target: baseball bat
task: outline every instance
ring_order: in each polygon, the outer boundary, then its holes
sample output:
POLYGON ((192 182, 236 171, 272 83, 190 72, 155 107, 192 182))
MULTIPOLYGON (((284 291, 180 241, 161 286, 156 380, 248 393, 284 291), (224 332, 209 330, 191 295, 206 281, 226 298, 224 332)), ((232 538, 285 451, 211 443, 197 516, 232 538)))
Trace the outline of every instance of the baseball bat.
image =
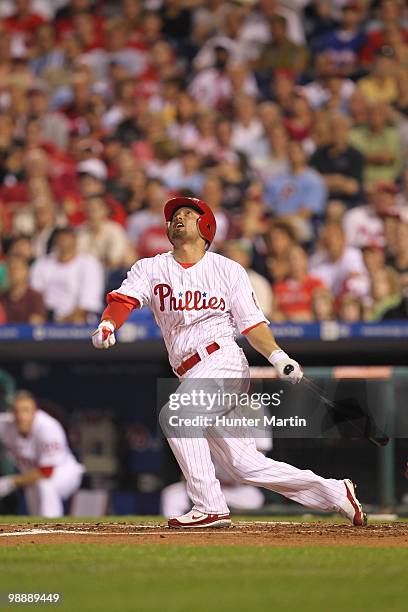
MULTIPOLYGON (((303 385, 309 390, 325 404, 329 407, 337 412, 343 412, 336 404, 335 402, 326 397, 320 387, 307 377, 303 375, 302 380, 303 385)), ((381 438, 377 439, 373 437, 369 436, 367 438, 370 442, 379 448, 381 448, 387 445, 389 441, 389 437, 384 433, 381 438)), ((366 437, 363 432, 354 422, 347 418, 344 419, 362 436, 366 437)), ((289 364, 284 367, 284 374, 288 377, 294 369, 294 365, 289 364)))

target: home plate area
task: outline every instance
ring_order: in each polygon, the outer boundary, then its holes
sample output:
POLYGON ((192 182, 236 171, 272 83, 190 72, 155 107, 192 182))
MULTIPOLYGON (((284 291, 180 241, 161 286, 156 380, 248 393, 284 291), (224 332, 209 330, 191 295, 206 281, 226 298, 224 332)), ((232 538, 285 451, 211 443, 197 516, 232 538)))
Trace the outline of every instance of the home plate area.
POLYGON ((374 523, 364 528, 358 528, 347 525, 319 521, 313 522, 289 522, 255 521, 235 521, 231 527, 218 529, 189 529, 177 530, 169 529, 165 523, 148 523, 138 524, 133 522, 103 523, 44 523, 2 524, 0 528, 0 546, 14 546, 23 544, 76 543, 129 544, 147 544, 207 545, 307 546, 314 545, 367 546, 408 546, 408 522, 374 523))

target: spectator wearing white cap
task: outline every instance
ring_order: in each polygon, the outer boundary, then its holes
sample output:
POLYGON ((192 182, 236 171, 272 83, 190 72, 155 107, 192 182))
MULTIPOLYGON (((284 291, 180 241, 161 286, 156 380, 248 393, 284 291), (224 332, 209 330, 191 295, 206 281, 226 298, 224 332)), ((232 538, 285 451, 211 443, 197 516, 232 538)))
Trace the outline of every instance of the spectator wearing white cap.
POLYGON ((108 176, 106 165, 100 159, 96 158, 90 158, 80 162, 77 169, 79 174, 87 174, 101 181, 106 181, 108 176))

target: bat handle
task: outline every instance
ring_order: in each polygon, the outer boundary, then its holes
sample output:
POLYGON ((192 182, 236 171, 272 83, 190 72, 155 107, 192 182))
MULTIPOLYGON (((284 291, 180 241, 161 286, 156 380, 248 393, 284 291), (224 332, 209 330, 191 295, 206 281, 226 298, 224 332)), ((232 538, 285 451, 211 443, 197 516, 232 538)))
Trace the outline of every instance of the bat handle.
POLYGON ((286 376, 289 376, 294 369, 294 366, 291 364, 287 364, 284 368, 284 370, 283 371, 286 376))

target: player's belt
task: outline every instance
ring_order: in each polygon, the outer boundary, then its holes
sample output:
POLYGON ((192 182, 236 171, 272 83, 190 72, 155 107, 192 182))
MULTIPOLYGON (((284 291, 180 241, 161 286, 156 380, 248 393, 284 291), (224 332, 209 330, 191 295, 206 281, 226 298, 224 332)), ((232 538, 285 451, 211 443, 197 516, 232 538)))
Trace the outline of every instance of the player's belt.
MULTIPOLYGON (((181 364, 176 370, 176 372, 180 377, 192 368, 201 361, 201 357, 197 352, 190 357, 181 363, 181 364)), ((218 350, 220 346, 216 341, 204 348, 209 355, 218 350)))

